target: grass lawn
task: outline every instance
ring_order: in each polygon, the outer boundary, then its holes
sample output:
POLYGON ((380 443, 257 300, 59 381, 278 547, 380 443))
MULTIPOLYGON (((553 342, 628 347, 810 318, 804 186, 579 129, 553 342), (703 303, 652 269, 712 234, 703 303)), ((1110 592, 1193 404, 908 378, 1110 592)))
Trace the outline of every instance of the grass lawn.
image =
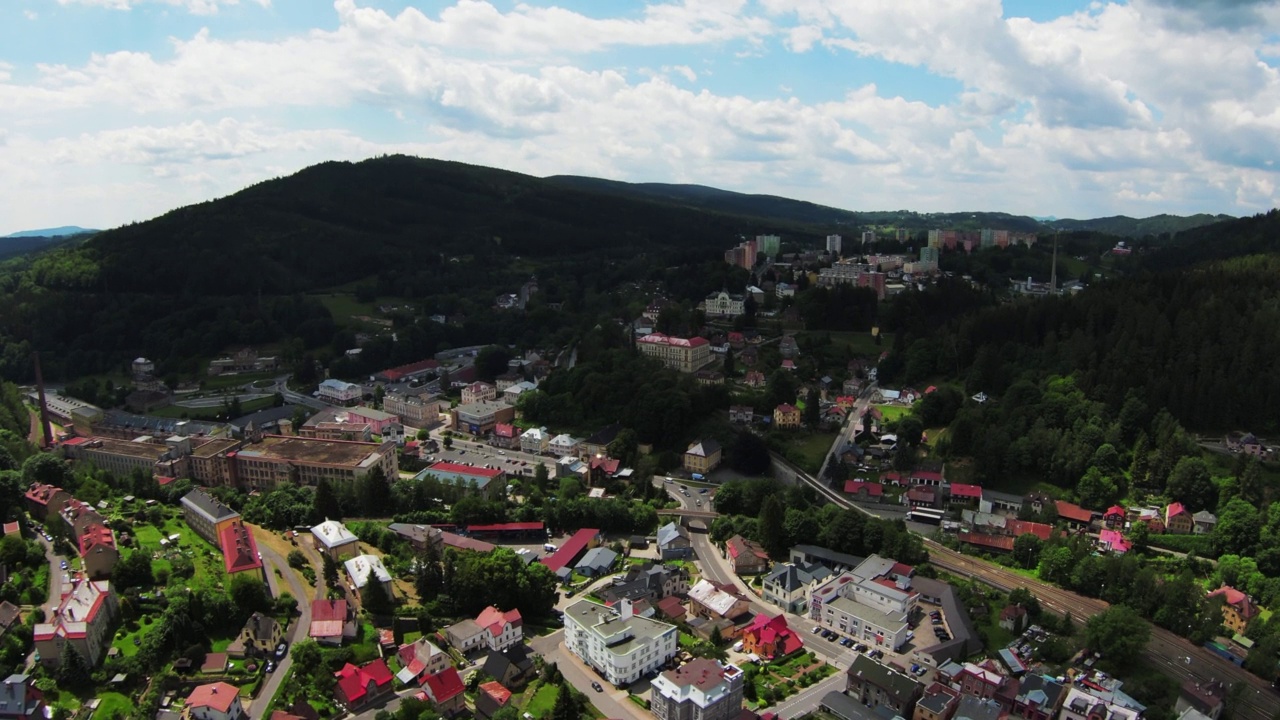
POLYGON ((202 378, 202 389, 207 391, 241 387, 259 380, 271 380, 276 373, 266 372, 259 373, 248 373, 210 376, 202 378))
POLYGON ((118 630, 112 643, 112 647, 118 648, 122 657, 131 657, 137 654, 140 647, 133 642, 136 637, 139 641, 154 627, 154 623, 151 625, 145 625, 139 624, 138 630, 131 632, 127 632, 123 627, 118 630))
POLYGON ((153 552, 161 550, 160 541, 163 537, 159 529, 152 525, 146 524, 141 524, 132 526, 133 534, 139 545, 153 552))
POLYGON ((787 452, 787 457, 809 472, 816 473, 820 468, 823 460, 830 451, 836 437, 836 433, 821 433, 815 432, 796 438, 787 452))
POLYGON ((556 685, 547 684, 538 686, 532 693, 524 711, 536 718, 550 717, 558 694, 558 689, 556 685))
MULTIPOLYGON (((189 408, 176 405, 152 410, 150 414, 162 417, 178 419, 184 418, 210 420, 215 419, 223 410, 221 406, 206 408, 189 408)), ((248 414, 273 407, 275 401, 270 396, 241 403, 242 414, 248 414)))
POLYGON ((98 696, 100 704, 91 717, 95 719, 103 719, 117 717, 126 717, 131 713, 135 705, 131 699, 120 693, 112 692, 107 692, 98 696))
POLYGON ((895 422, 910 412, 912 408, 899 405, 876 405, 875 407, 880 410, 883 419, 886 423, 895 422))
POLYGON ((367 620, 362 619, 359 624, 357 641, 350 646, 354 656, 354 663, 359 664, 371 661, 379 657, 379 650, 377 640, 377 631, 373 624, 367 620))
POLYGON ((893 347, 893 333, 880 333, 881 342, 878 346, 870 332, 826 332, 831 338, 833 345, 848 347, 856 354, 863 355, 877 355, 893 347))

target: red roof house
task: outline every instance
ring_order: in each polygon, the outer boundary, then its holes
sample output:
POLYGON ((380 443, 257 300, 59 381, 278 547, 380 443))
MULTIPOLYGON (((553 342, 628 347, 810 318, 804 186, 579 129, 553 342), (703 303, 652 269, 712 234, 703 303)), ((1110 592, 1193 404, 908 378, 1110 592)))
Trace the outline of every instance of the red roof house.
POLYGON ((393 688, 393 676, 384 659, 380 658, 357 668, 349 662, 335 674, 337 681, 334 691, 334 699, 351 710, 364 707, 391 692, 393 688))
POLYGON ((492 717, 496 712, 504 707, 510 702, 511 692, 498 681, 489 681, 479 685, 475 703, 477 716, 485 720, 492 717))
POLYGON ((538 560, 554 573, 564 567, 575 563, 586 549, 598 541, 600 530, 591 528, 585 528, 580 530, 563 543, 559 549, 551 555, 538 560))
POLYGON ((1193 516, 1181 502, 1173 502, 1166 507, 1164 520, 1166 532, 1178 534, 1190 534, 1194 528, 1193 516))
POLYGON ((859 480, 847 480, 844 485, 844 493, 854 495, 861 495, 868 498, 881 498, 883 495, 883 486, 877 482, 871 482, 859 480))
POLYGON ((687 615, 687 611, 680 599, 673 595, 665 598, 657 602, 656 607, 666 618, 673 620, 681 620, 687 615))
POLYGON ((220 543, 224 556, 225 571, 229 575, 241 572, 261 572, 263 567, 252 532, 241 520, 236 519, 226 525, 219 535, 220 543))
POLYGON ((440 672, 426 677, 423 687, 434 707, 437 713, 448 716, 465 709, 464 685, 456 669, 450 667, 440 672))
POLYGON ((1011 519, 1006 519, 1005 525, 1008 535, 1015 538, 1024 534, 1032 534, 1042 540, 1048 540, 1053 530, 1052 526, 1044 523, 1011 519))
POLYGON ((1123 526, 1127 516, 1127 511, 1122 507, 1117 505, 1113 505, 1104 512, 1103 517, 1104 524, 1109 528, 1115 529, 1123 526))
POLYGON ((1099 536, 1099 545, 1102 549, 1115 554, 1123 554, 1131 548, 1130 544, 1120 531, 1108 528, 1100 531, 1099 536))
POLYGON ((788 626, 785 615, 770 617, 762 613, 756 615, 742 634, 744 652, 753 653, 765 658, 782 657, 803 647, 803 639, 788 626))
POLYGON ((186 701, 186 705, 192 717, 204 720, 234 720, 247 717, 240 702, 238 688, 225 682, 217 682, 198 686, 191 692, 186 701))
POLYGON ((950 496, 952 504, 976 504, 981 501, 982 495, 982 490, 981 486, 971 484, 957 483, 950 484, 950 496))
POLYGON ((309 628, 309 637, 322 644, 333 645, 341 645, 345 637, 355 637, 355 622, 349 622, 349 609, 346 599, 334 599, 318 598, 311 603, 311 622, 309 628))
POLYGON ((3 528, 3 533, 5 536, 12 535, 20 535, 21 532, 19 524, 16 520, 12 522, 4 523, 3 528))
POLYGON ((735 535, 726 542, 726 551, 735 572, 740 575, 747 574, 756 574, 766 572, 769 565, 768 554, 758 543, 748 540, 740 535, 735 535))

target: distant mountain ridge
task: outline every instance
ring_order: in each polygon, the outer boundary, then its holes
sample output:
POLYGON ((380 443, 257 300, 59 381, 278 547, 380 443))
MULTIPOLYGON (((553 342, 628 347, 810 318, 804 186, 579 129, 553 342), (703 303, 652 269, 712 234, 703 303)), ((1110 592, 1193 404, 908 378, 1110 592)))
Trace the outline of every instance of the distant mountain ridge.
POLYGON ((1142 218, 1119 216, 1090 219, 1059 219, 1053 216, 1036 217, 989 211, 967 211, 947 213, 922 213, 908 210, 886 211, 855 211, 772 195, 743 193, 695 184, 635 183, 582 176, 556 175, 544 179, 562 186, 625 197, 656 200, 697 209, 772 220, 831 226, 900 226, 911 230, 944 229, 977 230, 985 227, 1022 232, 1091 231, 1132 238, 1175 233, 1235 218, 1228 215, 1199 214, 1190 216, 1163 214, 1142 218))
POLYGON ((96 232, 99 230, 73 226, 62 226, 58 227, 20 231, 4 236, 0 236, 0 239, 23 238, 35 238, 39 237, 48 238, 57 238, 72 235, 96 232))

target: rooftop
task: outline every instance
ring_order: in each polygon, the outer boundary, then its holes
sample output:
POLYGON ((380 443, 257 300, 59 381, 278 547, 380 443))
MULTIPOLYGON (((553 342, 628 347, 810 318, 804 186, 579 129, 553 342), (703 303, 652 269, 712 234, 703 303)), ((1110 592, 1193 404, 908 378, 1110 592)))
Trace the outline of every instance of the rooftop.
POLYGON ((313 536, 328 549, 358 542, 358 538, 340 522, 328 519, 311 529, 313 536))
POLYGON ((222 713, 226 714, 238 697, 239 688, 224 682, 218 682, 197 686, 186 699, 187 708, 207 707, 222 713))
POLYGON ((371 467, 376 464, 380 445, 376 443, 334 440, 326 440, 289 436, 268 435, 259 443, 248 445, 238 452, 238 457, 243 458, 290 462, 314 465, 325 465, 349 467, 371 467))
POLYGON ((235 520, 222 529, 220 533, 220 543, 224 556, 224 563, 227 574, 262 568, 263 564, 258 552, 255 540, 251 530, 239 520, 235 520))
POLYGON ((215 524, 231 518, 239 517, 239 514, 201 489, 197 488, 188 493, 181 499, 181 503, 202 515, 215 524))
POLYGON ((364 588, 368 583, 371 575, 376 577, 379 582, 387 583, 392 581, 392 577, 383 564, 379 557, 371 555, 361 555, 345 561, 344 566, 354 585, 358 588, 364 588))
POLYGON ((654 620, 635 616, 623 621, 618 612, 606 606, 587 600, 582 600, 570 606, 565 613, 566 622, 574 622, 601 640, 610 654, 617 655, 625 655, 668 633, 676 630, 675 626, 654 620))
POLYGON ((689 348, 709 345, 708 341, 704 338, 699 337, 689 338, 684 338, 669 336, 659 333, 653 333, 638 339, 636 342, 653 345, 665 345, 675 347, 685 347, 689 348))

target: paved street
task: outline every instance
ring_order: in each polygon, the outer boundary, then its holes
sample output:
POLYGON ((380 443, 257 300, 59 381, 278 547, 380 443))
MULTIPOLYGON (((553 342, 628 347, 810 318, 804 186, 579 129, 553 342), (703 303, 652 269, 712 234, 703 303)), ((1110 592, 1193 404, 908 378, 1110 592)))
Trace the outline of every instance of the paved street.
POLYGON ((779 718, 795 718, 800 717, 816 709, 824 696, 831 691, 844 691, 846 683, 845 673, 839 672, 806 689, 800 691, 775 707, 769 709, 777 714, 779 718))
MULTIPOLYGON (((287 637, 290 649, 299 641, 308 637, 311 616, 311 612, 303 584, 294 570, 288 566, 286 560, 265 544, 258 545, 264 563, 269 585, 273 590, 273 594, 278 595, 275 573, 277 568, 289 586, 289 591, 298 601, 301 614, 291 627, 287 637)), ((263 685, 256 699, 246 704, 251 707, 260 702, 264 707, 275 694, 290 669, 292 660, 290 651, 278 664, 277 668, 263 685)), ((256 532, 268 532, 261 529, 255 529, 256 532)))
MULTIPOLYGON (((63 588, 62 578, 66 571, 61 570, 61 563, 65 558, 55 553, 52 544, 41 537, 37 536, 37 541, 42 545, 49 568, 49 593, 47 601, 41 606, 46 618, 50 618, 60 602, 63 588)), ((34 649, 27 657, 27 667, 34 667, 34 649)))

